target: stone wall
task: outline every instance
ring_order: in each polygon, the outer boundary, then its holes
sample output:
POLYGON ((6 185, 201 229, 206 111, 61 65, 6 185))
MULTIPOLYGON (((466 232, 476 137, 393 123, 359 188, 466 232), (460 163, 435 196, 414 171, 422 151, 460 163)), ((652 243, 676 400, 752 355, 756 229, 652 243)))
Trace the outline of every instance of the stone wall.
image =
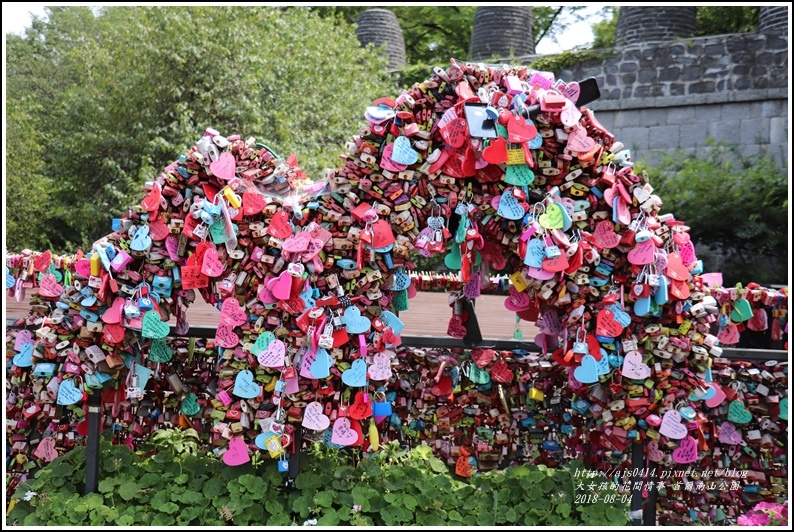
MULTIPOLYGON (((642 159, 652 165, 658 164, 662 155, 683 148, 690 154, 708 148, 708 138, 739 146, 743 154, 769 153, 784 165, 788 163, 789 91, 787 32, 776 32, 735 34, 694 38, 664 42, 638 44, 616 48, 614 56, 602 61, 589 61, 555 74, 566 81, 596 77, 603 97, 589 106, 597 113, 598 120, 631 150, 634 160, 642 159)), ((539 56, 529 56, 509 61, 518 64, 528 64, 539 56)))

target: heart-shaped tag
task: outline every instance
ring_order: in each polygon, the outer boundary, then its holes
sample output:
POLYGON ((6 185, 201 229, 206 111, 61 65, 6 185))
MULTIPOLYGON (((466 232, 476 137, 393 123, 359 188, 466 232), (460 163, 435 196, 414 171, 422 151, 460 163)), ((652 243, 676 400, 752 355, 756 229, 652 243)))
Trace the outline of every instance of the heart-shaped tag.
POLYGON ((559 229, 563 227, 563 213, 561 212, 562 208, 557 203, 553 203, 546 208, 546 212, 539 217, 539 222, 541 226, 547 229, 559 229))
POLYGON ((260 333, 255 342, 253 347, 252 354, 257 355, 269 347, 270 343, 275 340, 275 336, 273 332, 269 331, 265 331, 260 333))
POLYGON ((493 365, 491 372, 491 379, 499 383, 505 384, 509 384, 513 380, 514 376, 513 372, 510 370, 506 361, 502 359, 498 359, 493 365))
POLYGON ((347 446, 352 446, 358 441, 358 435, 351 427, 350 419, 346 417, 339 417, 334 423, 331 438, 331 442, 338 445, 347 446))
POLYGON ((380 168, 392 172, 402 172, 408 167, 393 160, 394 143, 389 143, 383 149, 379 163, 380 168))
POLYGON ((438 383, 434 384, 431 388, 431 393, 436 396, 444 396, 448 395, 452 392, 453 388, 453 383, 451 377, 445 375, 439 379, 438 383))
POLYGON ((152 343, 149 354, 148 360, 153 362, 160 363, 169 362, 173 356, 173 351, 168 346, 164 339, 154 339, 152 343))
POLYGON ((60 297, 63 292, 63 286, 59 284, 54 274, 48 273, 42 277, 39 288, 39 294, 44 297, 51 297, 55 298, 60 297))
POLYGON ((418 153, 412 148, 410 140, 404 136, 398 136, 395 140, 391 159, 400 164, 407 165, 411 165, 417 162, 418 158, 418 153))
POLYGON ((372 407, 370 403, 365 403, 357 401, 348 407, 347 413, 351 420, 364 420, 372 415, 372 407))
POLYGON ((688 269, 682 261, 680 254, 677 252, 668 253, 667 259, 668 265, 667 263, 666 275, 673 280, 682 281, 687 281, 690 277, 690 273, 688 269))
POLYGON ((580 120, 583 114, 573 105, 569 103, 571 102, 566 102, 566 104, 560 114, 560 118, 563 125, 567 127, 574 127, 580 120))
POLYGON ((658 447, 658 442, 654 440, 650 440, 647 445, 646 448, 648 452, 648 460, 658 463, 664 460, 664 454, 658 447))
POLYGON ((389 352, 382 352, 377 354, 373 358, 373 362, 369 369, 369 375, 372 380, 384 381, 390 379, 393 374, 391 367, 391 360, 389 352))
POLYGON ((224 180, 230 180, 235 177, 236 164, 235 157, 229 152, 222 152, 216 161, 211 162, 209 166, 210 172, 218 178, 224 180))
POLYGON ((248 190, 242 194, 242 214, 247 217, 260 214, 268 204, 268 200, 265 196, 254 190, 248 190))
POLYGON ((534 173, 530 167, 523 165, 513 165, 507 166, 505 173, 504 180, 507 184, 518 186, 529 186, 533 184, 535 179, 534 173))
POLYGON ((461 147, 469 136, 467 123, 465 119, 457 117, 440 127, 442 137, 446 143, 453 148, 457 148, 461 147))
POLYGON ((362 387, 366 385, 367 381, 367 365, 364 359, 360 358, 352 363, 351 367, 342 373, 342 380, 345 385, 352 387, 362 387))
POLYGON ((625 354, 622 369, 622 373, 625 378, 643 380, 650 376, 651 372, 651 368, 642 362, 642 355, 637 351, 631 351, 625 354))
POLYGON ((499 135, 497 138, 490 141, 488 146, 483 149, 482 158, 490 164, 501 164, 506 163, 508 159, 507 144, 504 138, 499 135))
POLYGON ((783 420, 788 421, 788 398, 782 398, 779 403, 779 412, 778 417, 783 420))
POLYGON ((13 358, 12 361, 15 366, 22 368, 32 367, 33 363, 32 358, 33 357, 34 345, 33 343, 28 343, 20 346, 13 358))
POLYGON ((569 264, 568 259, 566 254, 562 253, 556 257, 548 258, 544 258, 542 262, 542 269, 548 272, 561 272, 568 268, 569 264))
POLYGON ((467 333, 467 330, 463 324, 461 316, 453 314, 449 322, 447 331, 447 335, 454 338, 459 338, 461 339, 465 337, 467 333))
POLYGON ((508 188, 500 197, 497 213, 498 215, 511 220, 518 220, 524 218, 525 210, 508 188))
POLYGON ((165 338, 168 334, 170 330, 168 324, 161 321, 160 314, 154 310, 150 310, 144 314, 142 325, 142 336, 145 338, 165 338))
POLYGON ((661 425, 659 431, 662 435, 672 439, 679 440, 685 438, 688 433, 686 426, 681 421, 681 417, 679 412, 675 410, 668 410, 663 416, 661 425))
POLYGON ((283 251, 286 251, 290 253, 301 253, 307 250, 312 238, 311 233, 307 231, 303 231, 294 235, 292 235, 283 242, 282 247, 283 251))
POLYGON ((393 279, 393 286, 390 287, 390 290, 397 291, 406 290, 411 284, 411 280, 410 275, 405 272, 400 268, 395 271, 392 275, 393 279))
POLYGON ((746 424, 752 421, 752 415, 749 411, 745 409, 744 403, 740 400, 736 399, 730 403, 728 413, 728 420, 734 423, 741 424, 746 424))
POLYGON ((522 143, 532 140, 538 133, 537 128, 532 123, 527 121, 523 116, 517 115, 511 115, 508 121, 507 126, 508 136, 507 140, 511 143, 522 143))
POLYGON ((717 337, 719 341, 722 345, 732 345, 738 343, 740 339, 739 331, 736 325, 731 324, 724 327, 718 332, 717 337))
POLYGON ((766 310, 761 308, 753 310, 753 316, 747 322, 747 328, 751 330, 756 332, 765 331, 768 329, 768 318, 766 310))
POLYGON ((613 311, 609 308, 605 308, 600 310, 597 316, 596 327, 596 333, 597 335, 609 338, 617 338, 623 331, 624 327, 616 319, 613 311))
POLYGON ((609 358, 600 353, 599 355, 600 358, 597 358, 597 367, 596 365, 598 375, 605 375, 611 373, 611 367, 609 363, 609 358))
POLYGON ((334 367, 335 361, 333 357, 323 348, 319 348, 314 355, 314 359, 311 363, 309 370, 312 378, 319 379, 323 379, 330 376, 330 369, 334 367))
POLYGON ((713 396, 706 398, 705 402, 708 408, 715 408, 721 404, 726 398, 725 394, 720 386, 713 383, 710 383, 708 388, 714 392, 713 396))
POLYGON ((304 410, 304 414, 302 422, 302 426, 311 430, 322 431, 326 429, 330 426, 330 418, 324 414, 324 409, 322 404, 316 401, 314 401, 306 405, 304 410))
POLYGON ((268 286, 275 278, 271 276, 265 278, 257 293, 257 297, 260 301, 266 305, 270 305, 278 302, 280 299, 276 298, 268 286))
POLYGON ((253 373, 249 369, 244 369, 237 374, 233 390, 233 394, 238 397, 249 399, 257 397, 261 392, 260 385, 255 382, 253 373))
POLYGON ((632 250, 628 254, 628 259, 631 264, 638 265, 644 265, 653 263, 655 259, 654 255, 656 247, 652 240, 648 240, 643 242, 638 242, 632 250))
POLYGON ((262 351, 258 353, 257 358, 259 364, 265 367, 276 368, 280 368, 284 366, 286 350, 286 347, 283 341, 277 339, 269 343, 268 347, 262 351))
POLYGON ((29 330, 23 329, 18 331, 15 339, 14 346, 14 351, 20 351, 23 345, 33 343, 33 333, 29 330))
POLYGON ((371 327, 371 323, 369 319, 361 315, 360 310, 355 306, 351 306, 346 308, 343 315, 343 319, 346 329, 349 334, 363 334, 369 331, 371 327))
POLYGON ((403 322, 393 313, 389 311, 383 311, 380 316, 380 319, 388 326, 392 328, 395 334, 399 335, 403 330, 405 326, 403 322))
POLYGON ((56 448, 56 442, 54 438, 50 437, 46 437, 41 440, 36 448, 33 452, 33 455, 47 462, 50 462, 58 458, 58 452, 56 448))
POLYGON ((240 306, 238 302, 235 298, 230 297, 224 300, 221 307, 220 322, 221 325, 228 325, 233 326, 246 324, 247 320, 247 314, 240 306))
POLYGON ((697 441, 690 436, 688 436, 682 440, 679 447, 672 452, 672 457, 675 462, 680 464, 684 464, 696 462, 698 458, 697 441))
POLYGON ((542 240, 535 238, 529 240, 529 242, 526 247, 526 253, 524 257, 524 264, 533 268, 538 269, 542 269, 543 260, 546 258, 545 247, 542 240))
POLYGON ((721 424, 719 428, 719 442, 729 445, 738 445, 743 442, 743 437, 741 431, 738 431, 736 427, 731 423, 726 421, 721 424))
POLYGON ((288 300, 291 296, 292 287, 293 281, 293 276, 289 274, 289 272, 285 270, 276 278, 275 278, 268 283, 268 287, 274 297, 281 301, 288 300))
POLYGON ((120 297, 114 300, 112 305, 102 313, 101 320, 106 324, 121 323, 123 309, 125 304, 125 300, 120 297))
POLYGON ((90 277, 90 260, 86 259, 80 259, 75 264, 75 273, 84 278, 90 277))
POLYGON ((608 220, 603 220, 597 224, 594 233, 594 237, 596 246, 602 249, 608 249, 616 247, 620 243, 621 237, 620 235, 614 232, 614 224, 608 220))
POLYGON ((469 281, 465 284, 463 288, 463 292, 466 297, 470 299, 475 299, 479 297, 481 293, 481 275, 472 275, 469 281))
MULTIPOLYGON (((229 449, 223 453, 222 459, 225 464, 229 466, 239 466, 251 462, 247 445, 242 437, 235 437, 230 440, 229 445, 229 449)), ((225 151, 225 154, 232 155, 225 151)))
POLYGON ((544 309, 541 318, 537 324, 541 332, 547 335, 556 337, 564 328, 557 309, 553 307, 544 309))
POLYGON ((527 309, 531 304, 531 300, 529 296, 526 292, 518 292, 514 286, 510 286, 508 297, 505 300, 504 305, 506 309, 512 312, 519 312, 527 309))
POLYGON ((476 349, 471 352, 471 358, 479 368, 484 368, 490 364, 494 360, 495 356, 494 350, 490 349, 476 349))
POLYGON ((582 357, 581 365, 574 369, 574 378, 578 381, 585 384, 590 384, 598 382, 597 362, 591 355, 587 354, 582 357))
POLYGON ((210 277, 218 277, 224 273, 224 264, 219 259, 217 250, 214 246, 210 246, 204 254, 202 264, 201 273, 210 277))
POLYGON ((60 384, 58 388, 57 399, 57 404, 62 405, 72 405, 82 400, 83 396, 83 391, 76 387, 75 387, 73 379, 64 379, 60 384))
POLYGON ((734 308, 730 315, 731 321, 735 323, 746 321, 753 317, 753 310, 751 305, 747 299, 742 297, 734 301, 734 308))
POLYGON ((34 255, 33 261, 34 269, 39 272, 43 272, 47 271, 52 261, 52 255, 50 251, 46 251, 35 256, 34 255))
POLYGON ((136 230, 130 244, 130 249, 140 252, 144 252, 150 248, 152 244, 152 240, 149 234, 149 225, 143 225, 136 230))
POLYGON ((219 325, 216 330, 216 334, 214 340, 217 347, 234 348, 239 344, 239 336, 234 331, 232 326, 224 325, 219 325))
POLYGON ((103 329, 103 341, 109 344, 115 345, 119 344, 124 340, 126 329, 122 324, 106 324, 103 329))
POLYGON ((569 100, 575 105, 578 101, 580 94, 581 89, 579 83, 575 81, 573 81, 566 84, 565 88, 562 93, 563 96, 569 100))
POLYGON ((464 477, 471 477, 475 469, 476 465, 476 460, 474 457, 461 454, 456 461, 455 473, 459 476, 464 477))
POLYGON ((579 153, 585 153, 591 151, 595 146, 595 142, 593 138, 588 137, 584 127, 576 128, 569 134, 567 144, 566 146, 568 150, 579 153))
POLYGON ((267 228, 266 233, 279 239, 284 240, 292 236, 293 232, 289 216, 286 211, 280 210, 273 215, 267 228))
POLYGON ((151 220, 149 226, 149 234, 152 240, 155 241, 160 242, 166 239, 169 234, 169 229, 165 222, 164 216, 160 216, 154 220, 151 220))

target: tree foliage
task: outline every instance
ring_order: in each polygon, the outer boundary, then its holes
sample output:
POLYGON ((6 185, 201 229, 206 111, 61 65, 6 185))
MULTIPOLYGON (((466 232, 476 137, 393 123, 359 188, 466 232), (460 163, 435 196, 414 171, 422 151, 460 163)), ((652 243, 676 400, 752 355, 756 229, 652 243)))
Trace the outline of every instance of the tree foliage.
POLYGON ((699 155, 687 157, 682 153, 665 157, 656 169, 648 170, 654 193, 664 200, 663 212, 671 212, 690 227, 690 234, 699 258, 704 259, 705 271, 722 271, 726 287, 748 279, 761 283, 786 283, 788 268, 788 182, 786 170, 767 155, 742 157, 734 147, 717 144, 711 148, 700 150, 699 155))
POLYGON ((7 35, 8 179, 18 199, 6 214, 10 248, 51 246, 56 250, 73 251, 76 245, 85 246, 110 230, 110 219, 121 214, 139 195, 143 182, 157 177, 157 170, 171 162, 174 153, 182 153, 210 126, 227 133, 248 131, 283 155, 296 152, 305 171, 318 177, 324 167, 334 167, 344 141, 364 124, 360 111, 374 99, 395 90, 384 69, 385 59, 360 48, 350 25, 337 17, 321 17, 307 10, 266 7, 106 7, 94 14, 88 7, 49 7, 47 20, 36 20, 24 36, 7 35))

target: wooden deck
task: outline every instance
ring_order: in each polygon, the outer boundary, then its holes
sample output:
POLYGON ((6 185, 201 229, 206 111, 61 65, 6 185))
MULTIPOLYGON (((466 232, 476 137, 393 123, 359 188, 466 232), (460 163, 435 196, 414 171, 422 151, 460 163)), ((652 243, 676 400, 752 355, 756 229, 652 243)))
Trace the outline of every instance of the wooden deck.
MULTIPOLYGON (((440 292, 418 292, 415 298, 409 300, 409 310, 400 313, 400 317, 406 325, 403 335, 446 337, 447 326, 453 310, 447 305, 447 294, 440 292)), ((515 314, 505 309, 503 302, 506 296, 492 295, 482 295, 476 302, 476 314, 483 338, 512 339, 515 328, 515 314)), ((198 300, 187 312, 189 323, 193 326, 214 326, 218 324, 219 310, 198 300)), ((4 304, 5 318, 19 318, 27 315, 29 304, 27 300, 19 304, 4 293, 4 304)), ((520 325, 525 341, 531 341, 538 332, 535 325, 521 320, 520 325)), ((34 290, 27 290, 28 297, 34 290)))

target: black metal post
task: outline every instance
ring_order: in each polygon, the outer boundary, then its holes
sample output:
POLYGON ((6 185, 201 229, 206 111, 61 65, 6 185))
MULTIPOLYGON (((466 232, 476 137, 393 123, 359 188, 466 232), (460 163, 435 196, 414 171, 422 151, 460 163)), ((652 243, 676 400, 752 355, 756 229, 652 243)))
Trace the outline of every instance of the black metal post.
POLYGON ((86 477, 85 494, 94 493, 98 490, 100 453, 100 430, 101 394, 99 390, 95 390, 93 394, 89 395, 87 420, 88 426, 88 431, 86 445, 86 477))
POLYGON ((644 479, 641 477, 635 478, 635 473, 643 470, 645 460, 644 453, 644 445, 636 441, 632 443, 632 475, 631 480, 633 487, 630 508, 630 517, 633 526, 640 526, 643 524, 642 513, 642 506, 643 502, 642 493, 642 486, 637 484, 639 479, 640 485, 644 479))
POLYGON ((643 511, 643 524, 646 526, 656 526, 656 504, 658 496, 658 466, 651 467, 650 477, 653 482, 653 487, 650 491, 649 496, 643 511))

